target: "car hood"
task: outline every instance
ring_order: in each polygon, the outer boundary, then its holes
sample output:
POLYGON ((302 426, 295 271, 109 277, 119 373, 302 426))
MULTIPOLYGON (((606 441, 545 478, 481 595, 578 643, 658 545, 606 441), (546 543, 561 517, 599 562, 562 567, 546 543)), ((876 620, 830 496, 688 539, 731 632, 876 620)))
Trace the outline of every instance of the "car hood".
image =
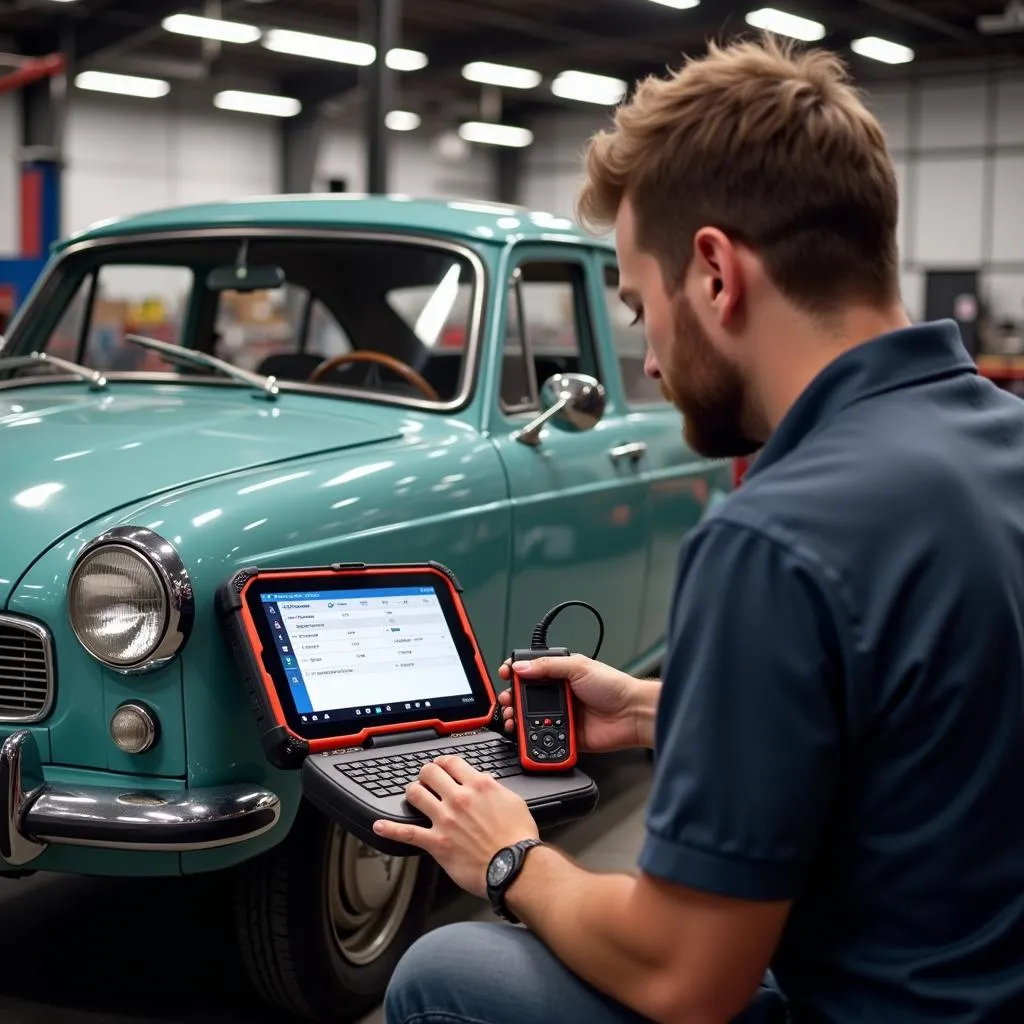
POLYGON ((401 412, 392 409, 354 406, 337 399, 285 394, 271 403, 249 391, 224 388, 113 383, 107 391, 89 392, 79 385, 50 385, 12 389, 0 393, 0 537, 0 608, 4 607, 16 579, 50 546, 85 523, 117 508, 191 483, 300 457, 374 443, 401 436, 401 412))

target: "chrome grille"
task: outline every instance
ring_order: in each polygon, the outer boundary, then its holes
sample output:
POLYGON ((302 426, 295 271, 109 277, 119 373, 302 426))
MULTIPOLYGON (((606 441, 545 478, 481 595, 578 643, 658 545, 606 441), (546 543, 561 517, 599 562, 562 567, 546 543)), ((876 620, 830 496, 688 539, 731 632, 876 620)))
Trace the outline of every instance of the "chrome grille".
POLYGON ((0 614, 0 721, 13 722, 31 722, 41 720, 50 710, 53 688, 53 668, 51 639, 47 628, 30 620, 0 614))

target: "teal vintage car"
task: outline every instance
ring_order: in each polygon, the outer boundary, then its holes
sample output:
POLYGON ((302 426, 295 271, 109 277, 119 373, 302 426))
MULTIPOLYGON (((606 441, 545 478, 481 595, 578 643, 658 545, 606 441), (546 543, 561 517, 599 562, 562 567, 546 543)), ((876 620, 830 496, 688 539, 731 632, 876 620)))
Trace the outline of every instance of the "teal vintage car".
MULTIPOLYGON (((644 339, 619 306, 614 251, 559 217, 484 203, 336 196, 277 197, 174 209, 100 224, 61 243, 0 348, 0 537, 0 874, 224 875, 252 983, 266 999, 308 1020, 343 1021, 360 1016, 379 998, 398 957, 423 928, 438 873, 431 860, 381 857, 320 816, 301 797, 298 775, 269 765, 213 609, 216 589, 240 567, 436 559, 458 573, 485 657, 495 667, 556 601, 584 596, 602 611, 608 627, 602 658, 638 674, 657 669, 681 536, 735 485, 730 464, 697 458, 683 443, 678 416, 643 373, 644 339)), ((556 641, 590 651, 594 624, 566 613, 556 641)))

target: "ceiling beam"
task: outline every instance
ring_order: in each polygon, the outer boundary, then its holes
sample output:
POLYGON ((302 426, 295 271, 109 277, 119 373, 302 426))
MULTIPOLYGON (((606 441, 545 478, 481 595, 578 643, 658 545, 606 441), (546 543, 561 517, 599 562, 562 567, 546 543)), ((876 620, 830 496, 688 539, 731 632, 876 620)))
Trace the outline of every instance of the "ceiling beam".
POLYGON ((442 68, 460 66, 468 60, 467 54, 478 54, 486 60, 502 61, 504 53, 586 50, 614 57, 642 61, 658 61, 664 58, 665 46, 658 41, 673 33, 673 27, 689 35, 715 33, 721 25, 720 17, 713 20, 688 17, 691 13, 650 4, 652 11, 638 12, 635 8, 588 18, 559 21, 552 19, 541 20, 477 4, 469 8, 456 0, 429 0, 430 16, 469 18, 483 28, 470 34, 454 35, 449 45, 432 55, 432 65, 442 68))
MULTIPOLYGON (((101 12, 99 17, 91 19, 77 31, 77 59, 82 63, 116 55, 121 55, 162 37, 164 33, 161 23, 165 17, 189 8, 188 0, 118 0, 117 7, 111 6, 101 12)), ((221 16, 227 18, 233 13, 241 10, 251 11, 253 6, 244 0, 224 0, 221 7, 221 16)))
POLYGON ((979 36, 973 30, 964 28, 949 21, 920 10, 908 3, 897 0, 858 0, 861 5, 890 15, 903 21, 912 23, 941 35, 967 43, 975 43, 979 36))
POLYGON ((285 75, 280 80, 280 88, 282 93, 300 100, 306 110, 313 110, 325 102, 350 93, 360 87, 360 69, 335 66, 318 68, 316 72, 285 75))

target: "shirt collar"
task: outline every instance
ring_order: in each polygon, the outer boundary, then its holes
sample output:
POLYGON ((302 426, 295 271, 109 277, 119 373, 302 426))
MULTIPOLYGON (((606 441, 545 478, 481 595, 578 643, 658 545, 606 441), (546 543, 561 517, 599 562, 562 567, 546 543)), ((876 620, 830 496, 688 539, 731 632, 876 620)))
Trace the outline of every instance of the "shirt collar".
POLYGON ((814 428, 856 401, 930 380, 968 372, 978 373, 977 365, 964 347, 957 324, 952 320, 942 320, 900 329, 877 337, 843 353, 818 374, 789 410, 771 437, 753 461, 746 475, 751 477, 793 450, 814 428))

